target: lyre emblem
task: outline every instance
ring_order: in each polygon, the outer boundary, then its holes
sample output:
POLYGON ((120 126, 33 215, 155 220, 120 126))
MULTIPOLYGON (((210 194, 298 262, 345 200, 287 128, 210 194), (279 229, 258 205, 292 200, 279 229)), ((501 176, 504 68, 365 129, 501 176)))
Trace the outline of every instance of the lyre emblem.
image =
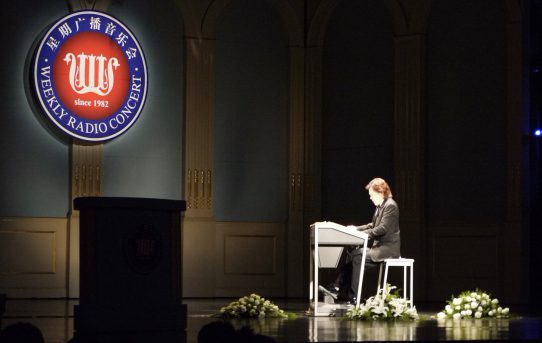
POLYGON ((70 64, 69 77, 69 81, 72 88, 78 94, 94 93, 101 96, 105 96, 112 91, 114 84, 114 72, 120 65, 117 58, 113 57, 109 59, 101 54, 98 56, 91 54, 88 55, 83 52, 76 56, 72 53, 67 53, 64 59, 66 64, 70 64))

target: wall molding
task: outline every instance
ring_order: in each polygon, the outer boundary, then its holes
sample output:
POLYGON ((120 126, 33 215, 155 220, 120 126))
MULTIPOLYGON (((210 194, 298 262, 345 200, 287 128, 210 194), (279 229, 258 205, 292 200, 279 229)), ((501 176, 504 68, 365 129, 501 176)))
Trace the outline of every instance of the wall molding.
POLYGON ((7 247, 0 249, 0 260, 7 264, 1 266, 0 279, 0 293, 5 293, 10 298, 26 298, 33 297, 44 298, 67 297, 67 251, 68 223, 67 218, 27 217, 0 217, 0 244, 15 245, 15 247, 7 247))

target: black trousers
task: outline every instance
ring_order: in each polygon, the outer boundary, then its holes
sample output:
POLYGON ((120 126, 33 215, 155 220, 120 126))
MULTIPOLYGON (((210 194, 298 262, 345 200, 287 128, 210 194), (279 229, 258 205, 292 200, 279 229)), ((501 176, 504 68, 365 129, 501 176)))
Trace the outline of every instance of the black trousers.
MULTIPOLYGON (((362 261, 362 254, 355 254, 349 254, 349 255, 345 264, 340 268, 339 273, 333 285, 335 287, 339 288, 339 293, 346 296, 346 300, 353 301, 357 296, 357 292, 360 279, 360 268, 362 261)), ((366 257, 364 269, 365 270, 378 266, 381 262, 373 262, 367 255, 366 257)))

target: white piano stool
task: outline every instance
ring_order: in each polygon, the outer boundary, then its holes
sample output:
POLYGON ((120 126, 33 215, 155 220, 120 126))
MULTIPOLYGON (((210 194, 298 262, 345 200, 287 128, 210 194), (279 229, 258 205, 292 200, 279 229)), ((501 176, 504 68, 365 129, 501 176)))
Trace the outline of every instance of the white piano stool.
POLYGON ((414 278, 414 259, 404 258, 389 258, 385 260, 380 264, 380 268, 378 282, 377 295, 381 288, 385 287, 387 282, 388 272, 389 267, 403 267, 403 298, 409 302, 412 307, 414 304, 413 298, 414 278), (384 274, 384 278, 382 281, 382 271, 383 267, 385 271, 384 274), (409 283, 407 283, 407 279, 409 279, 409 283), (408 298, 407 295, 408 293, 410 293, 408 298))

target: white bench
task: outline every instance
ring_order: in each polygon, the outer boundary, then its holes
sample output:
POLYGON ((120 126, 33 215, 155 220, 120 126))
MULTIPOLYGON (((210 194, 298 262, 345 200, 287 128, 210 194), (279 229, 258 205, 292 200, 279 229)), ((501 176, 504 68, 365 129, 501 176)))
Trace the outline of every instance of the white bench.
POLYGON ((414 282, 413 284, 414 274, 414 259, 404 258, 389 258, 380 263, 380 268, 378 282, 377 294, 379 293, 381 288, 384 288, 387 282, 388 272, 389 267, 404 267, 403 280, 403 298, 410 303, 411 307, 414 305, 413 298, 413 290, 414 282), (382 270, 384 268, 384 278, 382 281, 382 270), (408 273, 410 271, 409 283, 407 283, 408 273), (407 293, 411 293, 409 297, 407 297, 407 293))

